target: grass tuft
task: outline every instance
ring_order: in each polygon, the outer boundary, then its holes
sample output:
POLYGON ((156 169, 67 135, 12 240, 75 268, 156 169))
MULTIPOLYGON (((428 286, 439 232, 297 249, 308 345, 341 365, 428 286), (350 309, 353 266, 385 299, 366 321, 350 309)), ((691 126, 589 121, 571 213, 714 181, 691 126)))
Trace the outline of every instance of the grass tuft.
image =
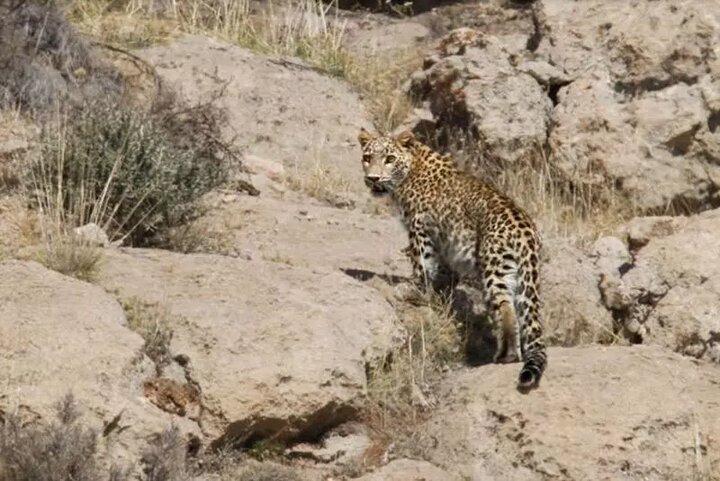
POLYGON ((443 372, 462 361, 465 354, 465 336, 452 308, 452 300, 435 293, 425 293, 413 292, 412 303, 403 300, 396 307, 406 331, 405 342, 381 363, 373 367, 369 375, 368 388, 367 419, 372 428, 382 439, 395 444, 397 450, 412 453, 413 439, 422 434, 418 432, 421 421, 426 418, 437 402, 433 397, 433 391, 443 372))
POLYGON ((335 168, 329 165, 323 165, 318 161, 297 165, 294 170, 286 176, 286 182, 291 189, 304 193, 316 199, 336 207, 352 207, 354 204, 350 197, 353 192, 353 186, 351 181, 335 168))
POLYGON ((146 303, 137 298, 133 297, 122 301, 129 327, 140 335, 144 340, 143 352, 155 363, 159 375, 162 368, 170 363, 172 359, 170 345, 173 335, 171 324, 172 317, 168 311, 155 304, 146 303))
POLYGON ((97 459, 98 449, 97 442, 98 438, 95 432, 80 425, 80 415, 73 397, 68 394, 56 406, 56 419, 48 424, 28 423, 15 414, 7 414, 0 418, 0 478, 4 481, 107 481, 122 481, 130 479, 129 473, 114 466, 107 470, 101 467, 97 459))

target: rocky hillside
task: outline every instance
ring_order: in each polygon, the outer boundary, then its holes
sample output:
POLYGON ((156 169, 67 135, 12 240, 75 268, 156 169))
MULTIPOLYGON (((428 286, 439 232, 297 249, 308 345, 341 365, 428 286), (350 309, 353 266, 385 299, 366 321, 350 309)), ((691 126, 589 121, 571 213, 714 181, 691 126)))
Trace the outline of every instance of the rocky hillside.
POLYGON ((63 12, 24 2, 0 2, 0 40, 14 46, 0 56, 0 188, 0 480, 292 481, 297 480, 538 480, 555 479, 720 480, 720 5, 714 0, 581 1, 367 2, 338 11, 310 1, 283 7, 241 1, 237 23, 194 2, 130 2, 93 11, 90 1, 76 0, 63 12), (539 389, 523 395, 514 388, 518 365, 491 364, 494 342, 476 290, 461 284, 449 299, 408 292, 407 237, 389 205, 364 191, 356 139, 359 128, 411 129, 436 148, 453 154, 463 167, 510 193, 537 221, 546 239, 541 277, 550 365, 539 389), (97 104, 112 97, 111 110, 97 104))

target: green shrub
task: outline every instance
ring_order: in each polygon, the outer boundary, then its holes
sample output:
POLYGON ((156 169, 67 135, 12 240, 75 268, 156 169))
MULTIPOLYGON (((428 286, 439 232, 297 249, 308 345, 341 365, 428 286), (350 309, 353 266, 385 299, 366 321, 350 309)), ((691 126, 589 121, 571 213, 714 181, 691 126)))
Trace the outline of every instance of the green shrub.
POLYGON ((134 245, 147 245, 158 241, 164 229, 183 224, 196 214, 200 197, 224 181, 228 173, 228 163, 217 157, 180 142, 175 131, 168 130, 157 116, 115 104, 95 102, 72 111, 58 127, 46 128, 40 157, 31 164, 32 184, 46 212, 59 211, 64 213, 65 221, 78 226, 92 221, 105 229, 112 240, 127 239, 134 245))

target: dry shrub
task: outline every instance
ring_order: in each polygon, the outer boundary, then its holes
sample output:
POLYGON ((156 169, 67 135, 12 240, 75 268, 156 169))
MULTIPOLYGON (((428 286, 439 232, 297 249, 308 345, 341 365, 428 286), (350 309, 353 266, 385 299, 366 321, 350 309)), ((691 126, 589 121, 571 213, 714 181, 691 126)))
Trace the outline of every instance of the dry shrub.
POLYGON ((465 353, 465 338, 463 330, 452 309, 452 300, 435 293, 424 293, 414 292, 409 299, 413 302, 404 301, 397 304, 396 309, 407 332, 405 342, 381 363, 373 367, 369 373, 367 415, 370 426, 387 443, 394 442, 397 451, 412 454, 414 438, 423 434, 419 431, 421 422, 425 419, 436 402, 433 392, 443 372, 462 361, 465 353))
POLYGON ((188 481, 192 479, 188 468, 188 464, 186 459, 187 447, 176 426, 172 426, 158 434, 150 441, 149 445, 144 451, 141 459, 145 476, 144 481, 188 481))
POLYGON ((79 98, 100 96, 104 98, 119 96, 123 91, 116 71, 96 56, 88 44, 65 19, 61 11, 49 2, 18 0, 0 0, 0 99, 0 108, 18 107, 38 113, 44 112, 60 101, 74 101, 79 98))
POLYGON ((178 143, 174 134, 167 130, 167 125, 150 115, 114 103, 90 103, 80 110, 74 110, 57 125, 46 128, 41 154, 29 167, 30 185, 37 195, 40 208, 47 213, 57 212, 64 225, 79 226, 92 222, 103 228, 112 239, 129 239, 134 245, 147 245, 157 241, 158 235, 165 229, 185 223, 196 214, 200 197, 226 179, 228 168, 224 161, 178 143))
POLYGON ((57 406, 57 419, 48 424, 25 423, 18 415, 10 414, 5 416, 0 427, 0 478, 4 481, 120 481, 130 479, 129 473, 113 466, 109 471, 103 469, 97 459, 97 434, 92 430, 83 428, 79 422, 80 416, 72 395, 67 395, 57 406))
POLYGON ((146 303, 137 298, 133 297, 122 301, 129 327, 140 335, 144 340, 143 352, 155 363, 159 375, 162 368, 170 363, 172 358, 170 346, 173 335, 172 326, 172 317, 168 310, 156 304, 146 303))

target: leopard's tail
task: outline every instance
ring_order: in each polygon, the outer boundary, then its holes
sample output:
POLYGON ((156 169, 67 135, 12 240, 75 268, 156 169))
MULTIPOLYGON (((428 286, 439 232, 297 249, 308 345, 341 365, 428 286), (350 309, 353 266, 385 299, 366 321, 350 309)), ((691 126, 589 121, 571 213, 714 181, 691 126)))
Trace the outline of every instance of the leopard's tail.
POLYGON ((519 319, 519 337, 520 351, 522 358, 523 366, 519 374, 518 389, 529 389, 538 385, 547 365, 547 357, 546 348, 543 338, 543 327, 541 315, 541 306, 537 286, 538 275, 536 266, 523 266, 519 273, 520 294, 516 302, 516 309, 519 319))

